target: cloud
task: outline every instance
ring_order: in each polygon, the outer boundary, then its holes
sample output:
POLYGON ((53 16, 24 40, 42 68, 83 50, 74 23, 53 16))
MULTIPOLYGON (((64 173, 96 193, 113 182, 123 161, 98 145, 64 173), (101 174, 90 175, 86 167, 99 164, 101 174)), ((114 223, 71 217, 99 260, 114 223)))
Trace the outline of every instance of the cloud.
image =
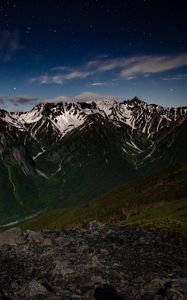
POLYGON ((65 80, 72 80, 78 78, 85 78, 89 76, 90 74, 89 72, 77 71, 73 71, 65 75, 60 75, 62 74, 56 75, 44 75, 34 78, 31 79, 30 82, 36 82, 40 84, 56 84, 61 85, 63 84, 65 80))
POLYGON ((106 59, 103 61, 94 61, 95 71, 93 72, 98 73, 108 72, 110 71, 117 70, 122 78, 130 79, 134 79, 138 75, 143 75, 148 77, 151 74, 163 72, 176 69, 182 67, 187 66, 187 53, 183 53, 183 54, 163 56, 161 55, 153 55, 135 56, 119 58, 110 59, 106 59))
MULTIPOLYGON (((100 100, 105 96, 102 96, 98 94, 90 92, 84 92, 80 94, 75 96, 70 97, 68 96, 60 96, 49 99, 46 99, 41 102, 47 103, 51 103, 68 102, 79 102, 96 101, 100 100)), ((111 97, 110 95, 109 97, 111 97)))
POLYGON ((96 86, 102 86, 106 84, 105 82, 94 82, 89 85, 96 86))
POLYGON ((171 80, 187 80, 187 74, 176 74, 178 75, 166 77, 162 78, 162 80, 168 80, 166 81, 171 80))
POLYGON ((107 100, 113 99, 117 99, 117 97, 112 95, 103 95, 95 93, 89 92, 84 92, 80 94, 75 96, 64 96, 66 95, 58 96, 53 98, 45 99, 42 100, 35 97, 27 96, 18 96, 12 97, 4 96, 0 96, 0 103, 1 105, 5 105, 10 104, 15 106, 24 105, 36 105, 42 102, 43 103, 48 103, 71 102, 80 102, 93 101, 104 100, 109 99, 107 100))
POLYGON ((1 105, 4 105, 2 106, 9 104, 10 106, 10 104, 14 106, 25 105, 35 105, 39 103, 39 99, 35 97, 25 96, 20 96, 10 97, 4 96, 0 96, 0 101, 1 105))
MULTIPOLYGON (((118 78, 122 78, 128 80, 134 79, 138 76, 148 77, 154 74, 168 71, 177 69, 181 67, 187 66, 187 52, 182 54, 172 55, 151 55, 137 56, 114 58, 111 59, 107 57, 89 61, 85 64, 79 67, 72 67, 62 66, 56 67, 50 70, 48 74, 36 77, 31 79, 31 82, 36 82, 40 84, 57 84, 61 85, 65 82, 77 79, 83 79, 94 76, 100 76, 100 74, 106 73, 115 72, 118 78), (52 73, 55 72, 55 74, 52 73)), ((103 85, 98 81, 90 85, 96 86, 103 85)))
POLYGON ((134 57, 133 63, 130 59, 129 64, 127 59, 126 63, 128 64, 125 64, 121 71, 121 76, 125 78, 127 78, 130 76, 135 76, 139 74, 153 74, 167 71, 176 69, 185 66, 187 66, 187 53, 182 54, 170 56, 144 56, 134 57))
POLYGON ((3 107, 6 103, 6 101, 4 97, 2 96, 0 96, 0 103, 3 107))
MULTIPOLYGON (((136 76, 129 76, 128 75, 127 80, 132 80, 136 78, 136 76)), ((146 77, 148 76, 143 76, 146 77)))
POLYGON ((93 101, 106 100, 112 100, 117 99, 117 97, 110 95, 101 95, 96 93, 88 92, 84 92, 78 95, 73 98, 72 97, 72 101, 81 102, 93 101))
POLYGON ((70 73, 65 75, 64 78, 64 79, 69 80, 71 80, 77 78, 85 78, 91 75, 93 73, 88 71, 87 72, 85 71, 76 71, 76 70, 71 72, 70 73))
POLYGON ((61 96, 43 100, 42 102, 46 103, 50 103, 69 102, 88 102, 103 100, 112 100, 117 99, 117 97, 112 95, 103 95, 95 93, 89 92, 84 92, 80 94, 75 96, 69 97, 71 96, 61 96))
POLYGON ((28 96, 18 96, 12 97, 0 96, 0 103, 1 107, 8 110, 13 106, 15 107, 15 111, 23 111, 27 109, 27 106, 33 107, 40 103, 57 103, 64 102, 62 103, 75 102, 90 102, 95 101, 93 102, 106 100, 109 101, 117 101, 118 97, 111 95, 103 95, 95 93, 89 92, 84 92, 80 94, 75 96, 69 97, 71 96, 64 96, 64 95, 48 99, 44 99, 42 100, 34 97, 28 96))
POLYGON ((95 93, 89 92, 84 92, 74 97, 74 100, 78 102, 82 102, 93 101, 98 101, 100 97, 100 95, 95 93))
POLYGON ((70 71, 73 69, 71 67, 67 66, 57 66, 52 68, 51 67, 51 71, 56 72, 66 71, 70 71))
POLYGON ((20 36, 19 31, 15 30, 13 31, 3 30, 5 31, 0 31, 0 58, 5 62, 9 62, 13 58, 17 51, 21 49, 22 47, 20 43, 20 36))
POLYGON ((12 101, 12 102, 15 106, 20 105, 26 104, 27 105, 36 105, 34 104, 38 103, 39 99, 35 97, 25 96, 15 96, 17 97, 10 98, 9 102, 10 101, 12 101))
POLYGON ((72 99, 68 96, 57 96, 59 97, 55 97, 50 99, 46 99, 41 102, 48 103, 50 103, 48 102, 53 103, 66 102, 70 102, 71 100, 72 99))
POLYGON ((61 75, 57 75, 53 76, 49 75, 43 75, 35 78, 33 78, 29 81, 32 83, 32 82, 36 82, 40 84, 61 84, 59 85, 63 84, 64 80, 63 76, 61 75))

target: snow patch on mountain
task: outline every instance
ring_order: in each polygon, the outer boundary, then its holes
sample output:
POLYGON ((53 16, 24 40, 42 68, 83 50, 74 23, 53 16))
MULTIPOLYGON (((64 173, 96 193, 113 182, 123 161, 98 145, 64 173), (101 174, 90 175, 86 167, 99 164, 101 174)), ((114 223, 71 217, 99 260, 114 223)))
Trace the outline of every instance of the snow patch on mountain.
POLYGON ((29 112, 23 113, 18 115, 18 121, 19 121, 24 124, 25 123, 34 123, 39 121, 42 117, 42 112, 44 105, 45 104, 40 104, 42 105, 39 105, 35 107, 29 112))
POLYGON ((51 121, 56 128, 63 134, 64 133, 68 133, 66 132, 72 130, 72 128, 75 128, 83 124, 84 122, 84 118, 83 118, 79 115, 78 114, 74 115, 67 112, 63 113, 65 114, 60 115, 53 119, 51 119, 51 121))

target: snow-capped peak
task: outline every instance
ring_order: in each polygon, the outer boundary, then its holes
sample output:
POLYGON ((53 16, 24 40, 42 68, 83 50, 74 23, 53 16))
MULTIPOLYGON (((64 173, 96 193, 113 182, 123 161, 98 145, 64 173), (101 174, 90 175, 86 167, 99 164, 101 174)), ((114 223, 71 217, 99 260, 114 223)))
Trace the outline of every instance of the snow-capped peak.
POLYGON ((14 126, 21 128, 29 128, 32 132, 35 135, 42 126, 51 127, 62 136, 63 136, 74 128, 78 127, 84 123, 89 115, 99 114, 115 124, 121 122, 127 125, 133 129, 146 134, 150 137, 161 130, 162 128, 167 127, 171 124, 187 114, 187 107, 175 108, 165 108, 159 105, 149 104, 136 97, 130 100, 126 100, 122 102, 118 102, 115 98, 107 97, 99 101, 76 102, 72 102, 44 103, 40 104, 34 107, 31 111, 22 113, 16 113, 14 114, 2 111, 0 118, 14 126))

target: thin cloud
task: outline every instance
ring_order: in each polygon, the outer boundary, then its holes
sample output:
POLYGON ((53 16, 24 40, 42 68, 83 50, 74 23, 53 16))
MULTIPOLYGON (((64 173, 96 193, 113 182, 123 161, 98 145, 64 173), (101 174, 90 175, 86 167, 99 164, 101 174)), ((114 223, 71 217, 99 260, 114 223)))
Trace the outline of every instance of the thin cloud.
POLYGON ((121 72, 121 76, 125 78, 127 78, 130 76, 135 76, 141 74, 153 74, 167 71, 176 69, 182 67, 187 66, 187 53, 183 54, 174 56, 145 56, 137 57, 135 58, 133 63, 131 63, 123 68, 121 72))
POLYGON ((4 31, 0 31, 0 58, 5 62, 9 62, 13 58, 17 51, 23 48, 20 43, 20 35, 18 31, 17 30, 13 31, 10 31, 6 30, 4 31))
MULTIPOLYGON (((187 53, 183 53, 183 54, 163 56, 161 55, 152 55, 136 56, 117 58, 112 59, 106 58, 98 59, 90 61, 83 65, 79 67, 73 68, 74 67, 61 66, 51 69, 51 72, 57 72, 57 74, 51 74, 51 73, 36 77, 31 79, 31 82, 36 82, 40 84, 57 84, 61 85, 65 83, 63 82, 79 79, 84 79, 90 77, 99 75, 104 73, 111 74, 115 71, 118 78, 123 78, 127 80, 131 80, 139 76, 149 77, 153 74, 160 73, 176 69, 187 66, 187 53)), ((96 82, 91 85, 95 86, 102 84, 96 82)))
POLYGON ((117 100, 117 97, 112 95, 103 95, 95 93, 89 92, 85 91, 87 92, 83 92, 80 94, 75 96, 69 97, 71 96, 61 96, 43 100, 42 102, 47 103, 52 103, 67 102, 65 103, 72 102, 88 102, 104 100, 117 100))
MULTIPOLYGON (((136 78, 136 76, 129 76, 128 75, 127 80, 132 80, 136 78)), ((146 77, 145 75, 144 77, 146 77)))
POLYGON ((96 101, 105 100, 115 100, 118 98, 112 95, 101 95, 96 93, 88 92, 84 92, 78 95, 73 98, 72 97, 72 101, 81 102, 96 101))
POLYGON ((8 107, 12 106, 24 108, 22 107, 27 106, 34 106, 40 103, 57 103, 64 102, 62 103, 77 102, 87 102, 109 100, 113 101, 119 99, 115 96, 111 95, 103 95, 95 93, 89 92, 84 92, 80 94, 75 96, 69 97, 71 96, 64 96, 64 95, 48 99, 44 99, 42 100, 35 97, 27 96, 16 96, 14 97, 0 96, 0 105, 6 109, 8 107))
POLYGON ((40 84, 47 84, 45 85, 52 84, 58 84, 60 85, 64 83, 64 77, 61 75, 54 75, 56 76, 50 75, 41 75, 43 76, 36 77, 31 79, 30 81, 31 83, 36 82, 40 84))
POLYGON ((51 68, 52 73, 53 72, 57 72, 70 71, 72 70, 72 67, 66 66, 59 66, 51 68))
POLYGON ((5 97, 1 96, 0 97, 0 103, 3 107, 6 103, 5 97))
POLYGON ((174 80, 187 80, 187 74, 178 74, 174 76, 166 77, 162 78, 162 80, 167 80, 165 81, 174 80))
POLYGON ((71 98, 68 96, 59 96, 57 97, 56 97, 44 100, 41 102, 48 103, 57 103, 61 102, 66 103, 71 101, 71 98))
POLYGON ((75 71, 71 72, 63 77, 65 78, 63 79, 70 80, 78 78, 85 78, 91 75, 91 72, 81 71, 75 71))
POLYGON ((0 96, 0 101, 1 105, 4 105, 2 106, 9 104, 10 106, 10 104, 15 106, 24 105, 35 105, 39 103, 39 99, 35 97, 25 96, 20 96, 10 97, 4 96, 0 96))
POLYGON ((60 75, 62 74, 56 75, 44 75, 34 78, 31 79, 30 82, 36 82, 40 84, 46 84, 46 85, 50 84, 54 84, 61 85, 63 84, 65 80, 71 80, 79 78, 83 79, 84 78, 88 77, 90 74, 90 72, 78 71, 73 71, 69 73, 68 73, 65 75, 60 75))
POLYGON ((89 85, 96 86, 102 86, 106 84, 105 82, 94 82, 89 85))
POLYGON ((20 105, 34 105, 39 102, 38 98, 34 97, 26 96, 15 96, 17 97, 10 98, 10 102, 11 100, 15 106, 20 105))

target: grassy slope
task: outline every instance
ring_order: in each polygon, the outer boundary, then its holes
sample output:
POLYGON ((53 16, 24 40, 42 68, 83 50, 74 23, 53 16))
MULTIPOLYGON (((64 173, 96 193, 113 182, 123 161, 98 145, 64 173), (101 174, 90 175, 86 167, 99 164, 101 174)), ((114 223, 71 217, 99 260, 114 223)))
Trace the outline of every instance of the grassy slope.
POLYGON ((187 198, 183 198, 169 203, 166 203, 156 208, 151 208, 144 212, 138 215, 130 217, 128 224, 132 226, 136 226, 144 228, 149 228, 154 230, 165 231, 179 235, 181 235, 187 237, 187 198))
POLYGON ((144 226, 148 225, 157 228, 159 223, 162 229, 174 226, 176 229, 181 226, 181 230, 186 230, 187 202, 187 164, 182 164, 184 165, 168 169, 164 172, 141 179, 133 183, 126 184, 115 190, 109 193, 107 193, 85 204, 63 209, 57 209, 49 211, 37 217, 22 224, 23 229, 28 228, 35 230, 49 229, 80 226, 85 224, 91 220, 95 219, 106 222, 119 222, 144 226))

